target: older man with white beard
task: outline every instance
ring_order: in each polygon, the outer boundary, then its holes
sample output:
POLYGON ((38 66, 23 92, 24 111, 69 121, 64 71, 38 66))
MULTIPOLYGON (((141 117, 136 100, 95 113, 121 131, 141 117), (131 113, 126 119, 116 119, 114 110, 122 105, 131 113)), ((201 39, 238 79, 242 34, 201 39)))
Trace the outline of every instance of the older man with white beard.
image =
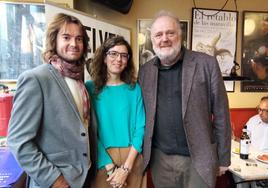
POLYGON ((181 45, 181 38, 182 32, 179 19, 169 12, 161 11, 156 16, 151 25, 151 39, 156 57, 143 65, 140 69, 139 74, 139 81, 142 88, 146 112, 146 127, 143 152, 144 158, 144 170, 150 167, 152 174, 153 183, 156 188, 162 188, 166 187, 173 188, 198 188, 215 187, 216 176, 224 174, 230 164, 231 132, 229 114, 228 101, 223 81, 217 60, 213 57, 202 53, 189 51, 181 45))

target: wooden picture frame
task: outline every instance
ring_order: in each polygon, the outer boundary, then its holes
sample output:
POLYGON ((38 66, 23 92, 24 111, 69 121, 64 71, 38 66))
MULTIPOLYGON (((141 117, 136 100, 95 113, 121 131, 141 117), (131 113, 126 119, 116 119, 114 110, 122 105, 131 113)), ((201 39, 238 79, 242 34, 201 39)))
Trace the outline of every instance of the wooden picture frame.
POLYGON ((251 81, 245 81, 241 83, 241 92, 268 92, 268 12, 243 11, 243 17, 242 40, 242 48, 241 46, 242 53, 241 71, 242 75, 248 77, 252 79, 251 81))
MULTIPOLYGON (((238 23, 238 11, 220 10, 214 9, 192 8, 192 21, 191 48, 193 51, 197 51, 202 52, 208 54, 217 58, 221 71, 223 76, 229 76, 232 68, 234 64, 236 53, 237 21, 238 23)), ((225 81, 226 91, 234 92, 234 81, 225 81)))

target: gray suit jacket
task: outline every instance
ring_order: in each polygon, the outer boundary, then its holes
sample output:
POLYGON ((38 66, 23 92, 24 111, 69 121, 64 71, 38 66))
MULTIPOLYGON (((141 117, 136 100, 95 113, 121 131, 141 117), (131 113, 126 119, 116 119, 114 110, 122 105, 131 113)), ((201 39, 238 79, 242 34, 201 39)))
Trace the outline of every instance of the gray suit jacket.
POLYGON ((17 89, 14 99, 14 103, 8 131, 8 145, 21 166, 30 177, 30 187, 50 187, 61 173, 72 187, 82 187, 91 164, 90 155, 92 155, 91 150, 89 139, 91 132, 92 124, 88 132, 84 127, 79 115, 79 113, 71 93, 64 79, 52 65, 48 64, 44 64, 24 73, 18 78, 17 89))
MULTIPOLYGON (((231 134, 229 115, 228 100, 220 70, 217 62, 215 58, 198 52, 193 52, 186 50, 184 56, 182 72, 182 112, 183 124, 186 134, 191 159, 196 170, 209 186, 214 187, 216 178, 216 172, 219 166, 230 166, 230 160, 231 134)), ((142 88, 146 113, 146 127, 143 150, 144 160, 144 169, 146 169, 150 161, 153 132, 155 121, 157 98, 158 69, 156 65, 155 67, 156 57, 150 61, 146 63, 140 68, 139 75, 139 82, 142 88)))

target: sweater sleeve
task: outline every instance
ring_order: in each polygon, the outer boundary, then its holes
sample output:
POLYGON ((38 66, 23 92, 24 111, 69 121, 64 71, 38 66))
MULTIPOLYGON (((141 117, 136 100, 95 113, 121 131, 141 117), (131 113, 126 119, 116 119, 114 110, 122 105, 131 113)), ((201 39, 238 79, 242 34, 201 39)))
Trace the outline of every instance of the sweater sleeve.
POLYGON ((144 135, 145 123, 145 113, 143 101, 141 90, 140 86, 138 84, 136 85, 137 89, 137 95, 136 112, 136 117, 134 130, 133 134, 132 143, 131 143, 134 148, 140 153, 142 152, 142 147, 144 135))
POLYGON ((107 152, 105 148, 101 142, 102 141, 98 140, 98 161, 97 163, 98 169, 101 169, 106 168, 104 167, 108 164, 114 163, 113 162, 111 158, 107 152))
MULTIPOLYGON (((111 158, 107 152, 103 144, 99 139, 98 137, 97 145, 98 149, 97 156, 98 156, 97 163, 97 167, 98 169, 102 169, 105 168, 105 165, 112 163, 112 159, 111 158)), ((94 87, 94 83, 91 81, 87 81, 85 84, 88 91, 91 96, 91 99, 93 99, 94 87)))

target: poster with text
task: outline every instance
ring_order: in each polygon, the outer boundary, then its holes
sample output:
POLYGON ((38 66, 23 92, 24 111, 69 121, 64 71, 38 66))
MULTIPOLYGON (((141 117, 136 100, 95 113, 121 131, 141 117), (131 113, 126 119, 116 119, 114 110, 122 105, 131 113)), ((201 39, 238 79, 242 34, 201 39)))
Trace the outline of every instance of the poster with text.
MULTIPOLYGON (((209 9, 201 9, 193 8, 192 13, 192 37, 191 48, 192 50, 202 52, 215 57, 219 64, 221 70, 222 76, 229 76, 231 72, 232 67, 234 66, 234 62, 236 53, 236 46, 237 26, 238 12, 234 11, 228 11, 209 9)), ((234 81, 225 81, 225 86, 227 91, 234 91, 234 81)))

